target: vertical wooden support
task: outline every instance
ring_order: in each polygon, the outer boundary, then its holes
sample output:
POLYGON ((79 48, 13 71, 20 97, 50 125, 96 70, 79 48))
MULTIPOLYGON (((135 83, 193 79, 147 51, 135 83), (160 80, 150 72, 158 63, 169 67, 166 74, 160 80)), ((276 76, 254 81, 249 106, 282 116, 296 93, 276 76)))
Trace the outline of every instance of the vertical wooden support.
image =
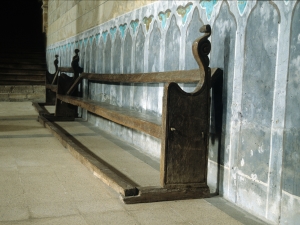
POLYGON ((54 74, 51 74, 47 69, 46 74, 46 105, 54 105, 56 100, 56 93, 51 90, 52 89, 47 88, 47 84, 56 84, 56 78, 58 74, 58 55, 55 55, 55 58, 57 59, 54 60, 55 72, 54 74))
POLYGON ((210 112, 210 100, 211 72, 209 67, 209 60, 208 55, 210 52, 211 46, 208 38, 211 34, 211 29, 209 25, 205 25, 199 30, 206 35, 194 41, 192 48, 194 56, 200 68, 204 70, 204 78, 198 79, 205 82, 199 82, 194 92, 188 94, 182 90, 177 83, 166 84, 165 89, 163 103, 163 107, 165 118, 163 118, 163 133, 161 159, 161 185, 166 188, 203 188, 203 196, 209 196, 209 188, 207 184, 208 143, 210 112))
MULTIPOLYGON (((79 49, 75 49, 75 55, 72 60, 71 65, 74 71, 74 75, 73 80, 74 78, 73 84, 78 79, 79 75, 79 74, 83 72, 83 67, 82 69, 79 65, 79 61, 80 59, 78 53, 80 52, 79 49)), ((81 97, 82 95, 82 82, 80 82, 80 90, 76 89, 72 92, 72 95, 75 96, 81 97)))
MULTIPOLYGON (((83 69, 79 66, 79 59, 78 52, 79 54, 79 49, 75 49, 75 55, 71 63, 74 73, 74 77, 69 77, 69 76, 65 74, 61 74, 58 79, 57 88, 57 94, 66 95, 69 89, 79 76, 79 73, 81 73, 83 69)), ((78 107, 61 101, 58 99, 56 99, 56 105, 55 116, 58 117, 63 117, 73 119, 78 116, 78 107)), ((78 90, 75 90, 72 94, 72 96, 78 96, 78 90)))
MULTIPOLYGON (((63 102, 56 98, 56 102, 55 117, 63 117, 67 119, 65 120, 74 120, 77 115, 77 108, 79 107, 63 102)), ((57 94, 65 95, 72 84, 73 82, 73 78, 63 73, 59 76, 57 86, 57 94)))
POLYGON ((48 105, 54 105, 56 100, 56 93, 54 92, 50 89, 46 88, 46 100, 45 104, 48 105))

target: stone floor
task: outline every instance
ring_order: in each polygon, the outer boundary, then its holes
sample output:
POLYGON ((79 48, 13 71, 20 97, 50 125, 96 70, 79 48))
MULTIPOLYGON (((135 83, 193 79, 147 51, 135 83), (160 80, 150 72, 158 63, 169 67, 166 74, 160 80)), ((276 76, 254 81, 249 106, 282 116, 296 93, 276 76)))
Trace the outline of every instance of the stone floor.
POLYGON ((247 224, 251 225, 262 224, 267 224, 242 210, 218 196, 207 199, 176 201, 127 205, 120 201, 118 194, 99 180, 69 153, 50 132, 37 122, 37 114, 29 102, 0 102, 0 225, 13 224, 25 225, 30 224, 77 225, 110 224, 131 224, 165 224, 180 225, 187 224, 247 224))

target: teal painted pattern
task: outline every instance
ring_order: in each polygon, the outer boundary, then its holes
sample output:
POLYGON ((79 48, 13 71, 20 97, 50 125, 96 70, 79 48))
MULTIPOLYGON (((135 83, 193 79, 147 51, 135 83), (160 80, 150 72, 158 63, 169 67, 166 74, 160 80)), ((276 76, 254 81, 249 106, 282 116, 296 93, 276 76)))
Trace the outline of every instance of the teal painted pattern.
POLYGON ((152 15, 148 17, 144 17, 143 20, 144 23, 146 27, 147 32, 148 31, 150 27, 150 23, 151 24, 154 17, 152 16, 154 15, 152 15))
POLYGON ((117 31, 117 28, 115 27, 111 28, 110 27, 110 32, 112 39, 114 39, 117 31))
POLYGON ((125 31, 127 27, 127 23, 120 25, 119 28, 121 33, 121 37, 124 38, 125 34, 125 31))
POLYGON ((213 12, 214 6, 216 5, 218 1, 216 0, 204 0, 200 1, 200 3, 201 7, 205 9, 206 11, 206 15, 208 20, 210 20, 213 12))
POLYGON ((84 46, 86 47, 88 42, 88 38, 84 38, 84 46))
POLYGON ((92 37, 89 37, 90 44, 92 44, 94 37, 95 36, 90 36, 92 37))
POLYGON ((132 27, 134 35, 136 32, 137 28, 139 24, 139 20, 137 18, 136 20, 132 20, 130 24, 131 28, 132 27))
POLYGON ((240 15, 244 15, 243 14, 247 5, 247 0, 237 0, 237 4, 240 15))
POLYGON ((104 31, 103 33, 102 31, 102 35, 104 42, 105 43, 106 43, 108 32, 109 31, 104 31))
POLYGON ((100 37, 100 33, 99 33, 97 34, 96 34, 95 38, 96 36, 96 41, 98 44, 100 37))
POLYGON ((185 24, 187 19, 187 17, 191 10, 193 5, 192 3, 188 3, 185 7, 181 6, 180 5, 177 9, 177 13, 182 17, 182 23, 185 24))
POLYGON ((82 38, 80 41, 79 39, 79 45, 78 48, 80 46, 81 47, 83 42, 82 38))
POLYGON ((172 10, 167 9, 169 10, 167 10, 164 12, 160 12, 158 15, 159 19, 161 22, 162 28, 165 28, 166 26, 166 22, 169 17, 170 17, 171 11, 172 10))

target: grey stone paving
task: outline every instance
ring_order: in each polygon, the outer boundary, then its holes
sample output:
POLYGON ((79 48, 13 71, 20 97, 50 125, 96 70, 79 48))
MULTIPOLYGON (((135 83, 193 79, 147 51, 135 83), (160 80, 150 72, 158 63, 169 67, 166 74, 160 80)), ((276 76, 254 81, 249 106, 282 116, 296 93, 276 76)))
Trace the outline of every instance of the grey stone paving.
POLYGON ((139 225, 148 224, 165 224, 180 225, 187 224, 191 225, 202 224, 264 224, 263 222, 238 208, 220 197, 214 197, 206 200, 202 199, 141 204, 126 205, 120 201, 117 194, 98 179, 70 154, 48 130, 44 128, 36 121, 37 115, 30 102, 0 102, 0 225, 55 224, 71 225, 102 224, 135 224, 139 225))

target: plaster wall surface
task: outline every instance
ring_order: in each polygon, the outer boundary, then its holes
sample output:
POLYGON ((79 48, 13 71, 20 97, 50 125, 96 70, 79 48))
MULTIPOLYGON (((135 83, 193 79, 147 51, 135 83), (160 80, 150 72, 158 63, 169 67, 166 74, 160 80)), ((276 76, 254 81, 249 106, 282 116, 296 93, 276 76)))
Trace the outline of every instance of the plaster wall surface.
MULTIPOLYGON (((47 62, 51 72, 55 53, 60 55, 60 66, 69 66, 75 48, 80 48, 80 65, 84 67, 84 72, 109 73, 130 73, 181 70, 186 70, 198 68, 191 51, 192 42, 201 35, 198 30, 204 23, 212 26, 210 67, 220 67, 223 71, 223 81, 218 83, 212 90, 211 119, 209 150, 208 182, 212 192, 216 192, 243 208, 256 215, 278 224, 296 224, 300 219, 300 179, 299 175, 300 149, 299 137, 300 133, 299 113, 300 103, 299 85, 300 63, 300 1, 248 1, 244 0, 230 1, 134 1, 139 3, 128 1, 92 1, 82 1, 65 4, 49 0, 49 24, 47 55, 47 62), (98 17, 92 13, 94 9, 99 12, 98 17), (63 22, 70 17, 71 23, 63 22), (78 16, 72 16, 77 9, 78 16)), ((127 107, 160 117, 162 112, 163 84, 129 84, 113 85, 90 82, 84 82, 85 96, 94 100, 107 102, 120 107, 127 107)), ((130 143, 154 158, 160 159, 160 140, 140 132, 126 128, 89 113, 83 112, 88 120, 105 130, 130 143)), ((190 92, 195 89, 195 84, 180 84, 184 90, 190 92)))

